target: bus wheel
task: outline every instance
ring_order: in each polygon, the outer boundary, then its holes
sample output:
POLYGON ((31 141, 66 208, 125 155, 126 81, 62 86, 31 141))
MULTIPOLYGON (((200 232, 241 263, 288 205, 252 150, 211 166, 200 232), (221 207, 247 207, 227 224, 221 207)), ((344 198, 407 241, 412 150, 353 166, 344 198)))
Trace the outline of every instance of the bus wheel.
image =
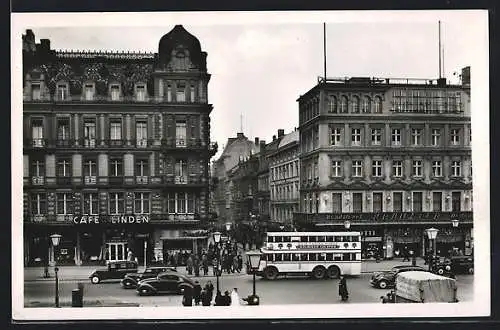
POLYGON ((340 274, 340 271, 338 267, 336 266, 330 266, 327 271, 327 277, 330 279, 335 279, 339 278, 340 274))
POLYGON ((277 278, 278 274, 278 270, 274 267, 267 267, 264 272, 264 276, 266 280, 273 280, 277 278))
POLYGON ((468 270, 468 274, 474 274, 474 268, 473 267, 469 267, 468 270))
POLYGON ((318 266, 314 268, 312 274, 314 279, 323 279, 325 276, 326 272, 325 268, 321 266, 318 266))

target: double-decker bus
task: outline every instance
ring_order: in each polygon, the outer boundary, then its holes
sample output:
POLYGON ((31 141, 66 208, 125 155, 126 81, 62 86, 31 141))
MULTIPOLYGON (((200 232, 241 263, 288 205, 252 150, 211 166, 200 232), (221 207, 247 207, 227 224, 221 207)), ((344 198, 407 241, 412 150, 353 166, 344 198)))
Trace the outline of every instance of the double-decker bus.
MULTIPOLYGON (((309 275, 316 279, 328 278, 332 279, 337 278, 341 275, 361 275, 361 232, 268 232, 265 244, 261 251, 261 261, 255 274, 269 280, 275 279, 280 275, 309 275)), ((253 274, 252 269, 247 269, 247 273, 253 274)))

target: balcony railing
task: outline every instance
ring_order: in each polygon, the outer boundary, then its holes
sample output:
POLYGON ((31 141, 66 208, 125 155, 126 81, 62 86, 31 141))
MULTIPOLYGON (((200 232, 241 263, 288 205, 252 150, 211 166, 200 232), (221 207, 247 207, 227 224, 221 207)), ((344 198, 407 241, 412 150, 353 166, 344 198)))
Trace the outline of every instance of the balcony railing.
POLYGON ((34 138, 32 141, 32 146, 38 148, 45 147, 46 143, 46 140, 42 138, 34 138))
POLYGON ((71 177, 67 176, 63 177, 64 176, 59 176, 57 177, 56 178, 56 183, 59 185, 71 185, 71 177))
POLYGON ((125 141, 121 139, 110 139, 105 141, 108 146, 111 147, 120 147, 125 145, 125 141))
POLYGON ((188 148, 202 148, 202 144, 201 139, 197 138, 196 138, 174 137, 176 138, 168 138, 162 139, 161 143, 164 148, 181 148, 179 149, 188 148))
POLYGON ((174 182, 176 184, 186 184, 188 183, 188 179, 187 176, 176 176, 174 182))
POLYGON ((32 179, 32 184, 35 185, 43 185, 45 183, 45 179, 44 176, 33 176, 32 179))
POLYGON ((84 183, 86 184, 93 185, 97 183, 97 177, 95 176, 85 176, 84 179, 84 183))
POLYGON ((141 148, 146 148, 148 145, 148 140, 146 139, 139 139, 141 140, 136 140, 136 147, 141 148))
POLYGON ((93 148, 96 146, 96 139, 83 139, 83 145, 84 147, 93 148))
POLYGON ((108 183, 111 185, 123 184, 124 180, 123 181, 123 176, 109 176, 108 179, 108 183))
POLYGON ((176 140, 176 147, 179 148, 185 148, 186 146, 186 138, 184 137, 177 137, 176 140))
POLYGON ((149 177, 147 176, 136 176, 136 183, 139 184, 148 184, 149 180, 149 177))

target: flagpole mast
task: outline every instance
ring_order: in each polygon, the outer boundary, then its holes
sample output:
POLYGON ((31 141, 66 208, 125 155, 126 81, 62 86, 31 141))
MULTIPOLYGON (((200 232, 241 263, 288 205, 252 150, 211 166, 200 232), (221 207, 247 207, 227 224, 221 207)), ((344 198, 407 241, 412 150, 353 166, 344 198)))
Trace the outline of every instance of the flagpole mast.
POLYGON ((327 53, 326 46, 326 23, 323 23, 323 34, 324 58, 324 81, 326 84, 327 75, 326 70, 327 72, 326 65, 327 65, 326 60, 326 51, 327 53))

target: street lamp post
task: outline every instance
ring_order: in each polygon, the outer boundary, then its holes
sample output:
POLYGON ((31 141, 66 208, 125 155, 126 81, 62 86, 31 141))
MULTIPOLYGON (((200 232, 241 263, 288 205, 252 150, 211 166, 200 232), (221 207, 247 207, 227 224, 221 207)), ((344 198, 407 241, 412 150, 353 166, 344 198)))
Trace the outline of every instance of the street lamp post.
POLYGON ((58 234, 54 234, 50 236, 50 237, 52 241, 52 245, 54 246, 54 256, 55 284, 55 304, 56 308, 59 308, 59 291, 58 274, 58 270, 59 270, 56 263, 57 259, 55 255, 55 249, 59 244, 62 236, 58 234))
POLYGON ((248 305, 259 305, 260 301, 259 297, 256 293, 256 272, 258 271, 261 257, 261 252, 259 251, 250 251, 246 253, 253 276, 253 294, 248 296, 246 300, 248 303, 248 305))
MULTIPOLYGON (((432 245, 432 250, 431 254, 433 258, 434 257, 436 256, 436 238, 439 231, 438 229, 434 228, 430 228, 426 230, 428 237, 428 238, 432 245)), ((431 272, 432 268, 432 262, 429 262, 429 269, 431 272)))
POLYGON ((219 280, 220 256, 220 251, 219 246, 221 237, 221 233, 217 231, 213 233, 213 237, 215 244, 215 248, 216 252, 215 252, 217 260, 217 264, 215 265, 216 269, 215 274, 216 272, 216 289, 218 293, 219 291, 219 280))

